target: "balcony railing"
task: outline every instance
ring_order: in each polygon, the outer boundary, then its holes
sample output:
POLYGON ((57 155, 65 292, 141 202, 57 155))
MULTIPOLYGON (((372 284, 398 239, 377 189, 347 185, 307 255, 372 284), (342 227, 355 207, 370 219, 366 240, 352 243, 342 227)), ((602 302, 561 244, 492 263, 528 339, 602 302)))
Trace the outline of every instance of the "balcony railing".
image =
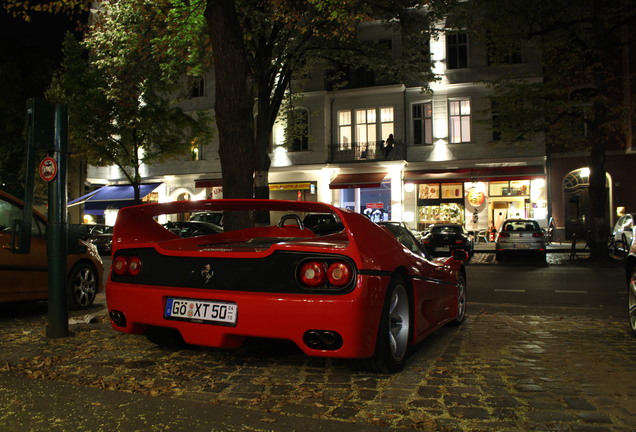
POLYGON ((389 160, 404 160, 406 155, 405 148, 402 142, 396 140, 393 149, 386 154, 383 147, 384 141, 371 142, 339 143, 332 144, 330 148, 329 163, 376 161, 389 160))

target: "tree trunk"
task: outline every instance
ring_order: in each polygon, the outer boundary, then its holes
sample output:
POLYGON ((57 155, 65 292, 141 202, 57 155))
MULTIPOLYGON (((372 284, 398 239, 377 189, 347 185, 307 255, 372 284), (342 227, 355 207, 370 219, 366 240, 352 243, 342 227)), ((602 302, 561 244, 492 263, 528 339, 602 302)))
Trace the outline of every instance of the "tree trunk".
POLYGON ((609 51, 606 42, 606 29, 603 23, 603 19, 597 14, 603 11, 603 2, 593 1, 594 37, 595 49, 591 50, 596 65, 593 70, 593 75, 596 94, 593 105, 593 118, 590 124, 589 136, 591 144, 590 163, 590 187, 589 191, 590 205, 591 231, 589 240, 590 244, 590 260, 605 260, 609 258, 608 240, 609 236, 608 203, 608 195, 606 187, 606 157, 605 152, 606 144, 613 135, 604 127, 608 120, 608 109, 606 105, 610 100, 607 79, 610 75, 607 73, 608 55, 609 51))
MULTIPOLYGON (((253 111, 254 95, 253 74, 248 63, 240 26, 233 1, 229 0, 208 0, 205 12, 205 16, 213 49, 216 91, 215 98, 215 108, 216 120, 219 136, 219 151, 222 173, 224 198, 253 198, 253 176, 255 165, 255 148, 253 111)), ((252 222, 248 216, 243 214, 235 214, 225 218, 224 226, 227 231, 251 226, 252 222)))

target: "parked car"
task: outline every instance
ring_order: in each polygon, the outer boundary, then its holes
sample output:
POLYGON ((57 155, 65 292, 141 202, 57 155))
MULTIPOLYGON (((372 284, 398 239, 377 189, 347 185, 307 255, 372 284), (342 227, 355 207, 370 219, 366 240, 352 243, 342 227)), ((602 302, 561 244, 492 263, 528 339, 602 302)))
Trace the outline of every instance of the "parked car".
POLYGON ((630 213, 620 217, 617 221, 612 231, 612 240, 613 251, 618 254, 619 253, 626 254, 628 253, 633 240, 634 222, 636 218, 635 214, 630 213))
POLYGON ((219 233, 223 232, 223 228, 211 223, 196 221, 179 221, 175 222, 168 222, 163 225, 165 228, 181 237, 195 237, 199 236, 219 233))
POLYGON ((631 334, 636 338, 636 243, 633 239, 632 241, 626 261, 625 269, 626 281, 628 292, 628 302, 627 306, 628 312, 628 316, 631 334))
POLYGON ((99 253, 103 255, 110 255, 112 248, 112 235, 113 227, 106 225, 98 225, 94 226, 91 226, 89 232, 89 236, 87 240, 91 244, 95 245, 99 253))
POLYGON ((447 256, 457 249, 462 249, 467 251, 471 258, 474 253, 474 238, 461 224, 434 224, 429 229, 428 233, 423 237, 422 242, 429 252, 434 256, 447 256))
POLYGON ((114 231, 113 262, 106 292, 112 328, 124 333, 143 334, 153 342, 166 343, 182 338, 188 344, 237 349, 247 337, 291 340, 309 356, 348 358, 354 367, 370 371, 395 372, 403 368, 411 346, 446 324, 462 324, 466 309, 466 275, 463 261, 468 257, 461 250, 452 257, 433 259, 408 230, 398 224, 377 225, 362 215, 318 202, 267 200, 227 200, 223 199, 149 204, 120 209, 114 231), (276 225, 255 227, 193 238, 183 238, 160 228, 154 218, 158 215, 193 212, 203 207, 218 210, 270 212, 270 219, 279 221, 276 225), (303 225, 302 218, 310 213, 334 215, 339 222, 329 233, 319 235, 303 225))
POLYGON ((532 219, 527 219, 517 218, 515 219, 506 219, 501 225, 498 233, 495 247, 497 260, 502 260, 504 256, 518 254, 533 254, 545 261, 546 257, 546 247, 545 234, 536 220, 532 219))
POLYGON ((220 227, 223 227, 223 220, 224 216, 222 212, 200 212, 192 214, 188 221, 190 221, 211 223, 220 227))
MULTIPOLYGON (((21 254, 12 252, 12 242, 13 220, 22 219, 23 207, 22 201, 0 190, 0 303, 26 301, 46 300, 48 296, 48 263, 46 230, 47 220, 43 215, 34 210, 32 214, 31 240, 29 253, 21 254)), ((102 287, 103 263, 95 246, 83 240, 78 240, 81 253, 69 253, 67 260, 67 290, 69 307, 74 309, 85 308, 92 304, 96 295, 102 287)))

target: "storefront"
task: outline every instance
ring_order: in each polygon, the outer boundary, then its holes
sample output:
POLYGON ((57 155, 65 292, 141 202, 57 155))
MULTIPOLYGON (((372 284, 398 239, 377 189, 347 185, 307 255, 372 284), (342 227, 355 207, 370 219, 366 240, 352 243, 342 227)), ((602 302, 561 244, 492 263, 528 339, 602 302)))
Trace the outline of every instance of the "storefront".
POLYGON ((542 226, 547 226, 547 192, 545 186, 543 167, 527 167, 515 167, 514 173, 507 169, 476 169, 454 170, 442 172, 405 172, 404 182, 416 185, 416 224, 418 230, 424 231, 433 223, 456 223, 464 225, 469 231, 476 231, 497 229, 504 219, 516 217, 537 219, 542 226))

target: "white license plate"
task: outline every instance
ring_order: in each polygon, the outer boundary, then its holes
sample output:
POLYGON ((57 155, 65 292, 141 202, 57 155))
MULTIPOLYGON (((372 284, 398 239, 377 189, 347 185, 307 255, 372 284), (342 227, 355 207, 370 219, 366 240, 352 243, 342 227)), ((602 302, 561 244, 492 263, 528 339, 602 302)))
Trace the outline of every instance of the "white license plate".
POLYGON ((177 298, 167 298, 163 316, 168 319, 197 322, 211 323, 216 324, 233 326, 236 324, 238 307, 235 303, 177 298))
POLYGON ((437 247, 436 246, 435 251, 440 252, 450 252, 450 247, 446 246, 444 247, 437 247))
POLYGON ((527 249, 531 246, 527 244, 515 244, 514 247, 516 249, 527 249))

